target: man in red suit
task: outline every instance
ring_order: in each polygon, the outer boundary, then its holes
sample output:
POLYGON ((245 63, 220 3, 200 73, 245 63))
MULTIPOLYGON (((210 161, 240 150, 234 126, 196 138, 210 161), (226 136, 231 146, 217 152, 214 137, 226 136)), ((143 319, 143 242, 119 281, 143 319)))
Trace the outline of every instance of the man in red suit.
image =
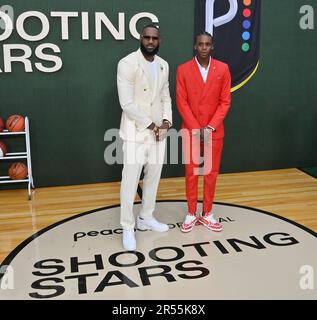
POLYGON ((198 222, 205 226, 212 231, 222 231, 222 226, 215 218, 212 212, 212 207, 216 185, 216 181, 219 170, 223 145, 224 129, 223 122, 228 112, 231 101, 231 77, 228 65, 215 59, 211 58, 213 46, 213 38, 208 32, 202 32, 195 37, 195 49, 197 53, 193 59, 179 66, 177 71, 176 94, 176 103, 182 119, 182 137, 185 160, 186 182, 186 192, 188 204, 188 212, 181 227, 181 231, 186 232, 191 231, 194 226, 198 222), (196 217, 199 167, 199 160, 202 153, 204 158, 203 175, 204 182, 203 203, 203 211, 200 217, 196 217))

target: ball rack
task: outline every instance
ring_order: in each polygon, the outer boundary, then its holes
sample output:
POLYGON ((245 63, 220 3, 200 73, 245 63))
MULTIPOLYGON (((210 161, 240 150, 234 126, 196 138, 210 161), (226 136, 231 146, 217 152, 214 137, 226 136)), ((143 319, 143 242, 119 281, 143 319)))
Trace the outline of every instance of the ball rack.
POLYGON ((17 180, 12 179, 8 176, 0 176, 0 184, 26 183, 28 183, 28 199, 31 200, 32 196, 31 188, 35 189, 34 188, 33 178, 32 174, 31 155, 30 140, 29 121, 28 117, 25 117, 25 131, 17 132, 10 132, 7 130, 3 130, 3 132, 0 132, 0 136, 6 136, 25 135, 25 147, 26 151, 22 152, 7 153, 4 157, 0 157, 0 161, 3 160, 13 160, 24 159, 27 161, 28 175, 25 179, 17 180))

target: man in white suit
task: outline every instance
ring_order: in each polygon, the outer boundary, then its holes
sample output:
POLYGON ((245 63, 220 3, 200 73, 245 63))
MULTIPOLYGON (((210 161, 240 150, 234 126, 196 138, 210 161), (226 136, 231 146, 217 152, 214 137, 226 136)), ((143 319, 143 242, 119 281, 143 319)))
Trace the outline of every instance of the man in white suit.
POLYGON ((164 157, 166 144, 166 133, 172 124, 172 112, 168 78, 169 74, 169 67, 167 62, 156 55, 159 49, 160 41, 160 32, 156 25, 152 24, 144 27, 140 36, 140 49, 128 55, 119 61, 117 73, 117 82, 119 101, 123 110, 120 127, 120 136, 123 140, 123 152, 124 158, 120 193, 121 209, 120 221, 123 231, 123 246, 125 250, 132 251, 136 249, 136 241, 134 232, 135 222, 133 211, 133 205, 141 172, 144 166, 142 208, 137 218, 137 228, 141 230, 152 230, 160 232, 168 231, 168 225, 157 221, 153 216, 164 157))

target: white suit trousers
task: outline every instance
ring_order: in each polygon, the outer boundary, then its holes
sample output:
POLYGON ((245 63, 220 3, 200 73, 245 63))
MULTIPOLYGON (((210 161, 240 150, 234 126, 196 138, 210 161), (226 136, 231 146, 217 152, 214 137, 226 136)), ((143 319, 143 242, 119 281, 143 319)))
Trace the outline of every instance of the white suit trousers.
POLYGON ((135 220, 133 210, 133 206, 141 173, 144 165, 143 193, 142 200, 142 208, 140 214, 139 212, 140 217, 147 219, 152 218, 155 207, 157 191, 161 175, 162 166, 164 161, 166 144, 166 138, 163 141, 151 143, 139 143, 131 141, 124 141, 123 146, 123 165, 120 195, 121 208, 120 209, 120 221, 122 228, 127 230, 135 228, 135 220))

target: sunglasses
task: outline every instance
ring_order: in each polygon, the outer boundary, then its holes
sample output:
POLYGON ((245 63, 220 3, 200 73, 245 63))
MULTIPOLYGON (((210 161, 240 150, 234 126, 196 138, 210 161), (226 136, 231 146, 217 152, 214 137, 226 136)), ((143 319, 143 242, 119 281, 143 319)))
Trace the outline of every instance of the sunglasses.
POLYGON ((148 36, 146 35, 141 37, 146 40, 151 40, 152 39, 154 41, 158 41, 159 39, 159 37, 155 36, 148 36))

